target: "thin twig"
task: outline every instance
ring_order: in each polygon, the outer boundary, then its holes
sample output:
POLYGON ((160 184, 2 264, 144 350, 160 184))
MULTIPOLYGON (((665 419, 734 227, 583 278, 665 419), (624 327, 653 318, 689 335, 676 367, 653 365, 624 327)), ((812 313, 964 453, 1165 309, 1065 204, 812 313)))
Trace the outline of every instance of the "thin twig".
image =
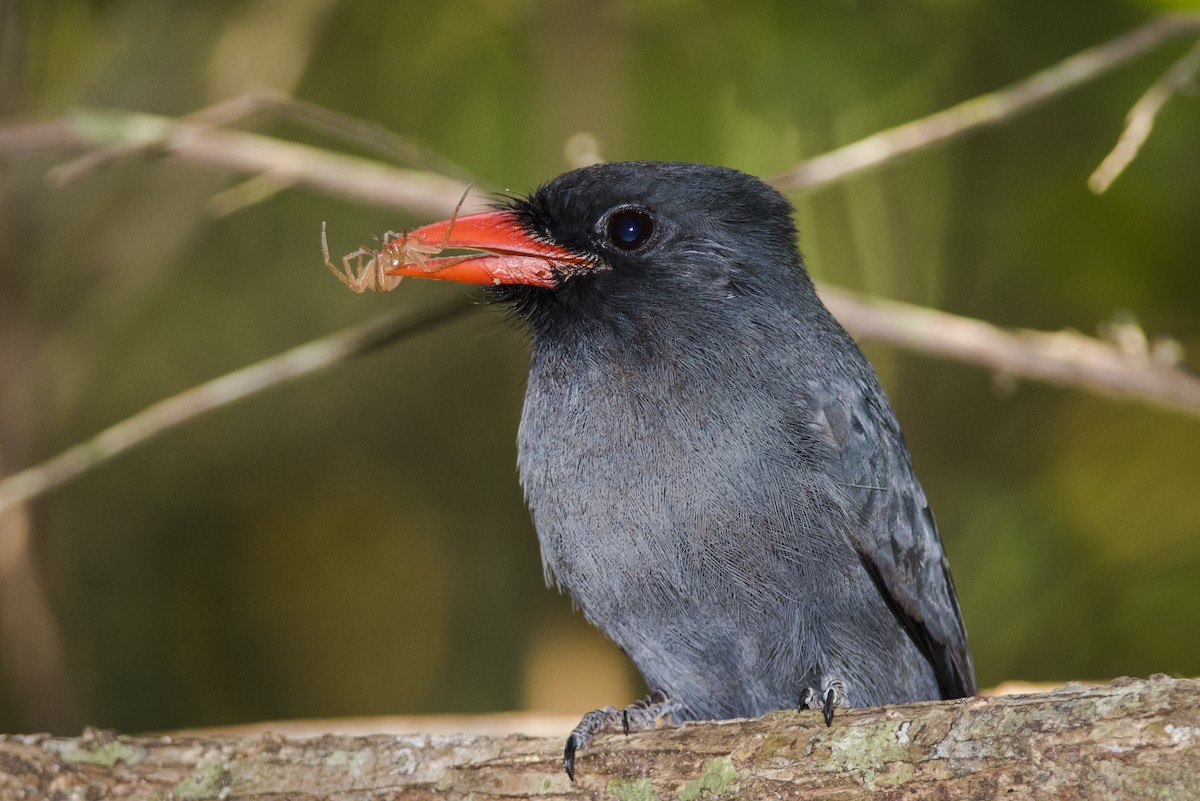
MULTIPOLYGON (((119 141, 107 146, 94 149, 77 158, 56 166, 50 170, 49 177, 52 183, 60 188, 88 174, 117 161, 152 153, 165 146, 166 142, 153 139, 142 139, 133 141, 119 141)), ((261 110, 263 97, 255 92, 249 92, 180 117, 179 123, 213 127, 223 127, 251 116, 261 110)))
POLYGON ((465 168, 438 153, 375 122, 364 121, 343 113, 277 92, 267 91, 264 96, 264 109, 282 118, 289 119, 316 131, 320 131, 341 140, 359 145, 390 161, 447 176, 478 186, 481 180, 465 168))
POLYGON ((30 154, 46 152, 78 150, 89 146, 73 128, 69 120, 64 117, 51 120, 34 122, 16 123, 0 127, 0 158, 16 159, 30 154))
POLYGON ((1152 131, 1158 114, 1172 96, 1193 84, 1200 67, 1200 40, 1141 96, 1126 116, 1126 126, 1114 148, 1088 179, 1088 186, 1096 195, 1105 192, 1136 156, 1152 131))
POLYGON ((221 217, 233 215, 289 189, 294 186, 294 178, 278 176, 272 173, 263 173, 220 191, 210 197, 207 202, 207 208, 215 216, 221 217))
MULTIPOLYGON (((0 128, 0 156, 23 155, 38 151, 87 149, 126 145, 135 153, 147 143, 185 162, 252 175, 270 174, 277 180, 360 203, 398 209, 422 216, 445 216, 456 206, 468 183, 425 171, 390 167, 379 162, 251 133, 188 123, 152 114, 106 110, 77 110, 66 118, 0 128)), ((481 203, 469 199, 463 210, 472 211, 481 203)))
POLYGON ((45 461, 0 480, 0 512, 62 485, 95 467, 165 431, 204 414, 273 387, 310 375, 460 316, 472 309, 471 305, 460 301, 413 315, 392 316, 358 325, 306 343, 267 359, 199 385, 157 403, 45 461))
MULTIPOLYGON (((178 122, 213 128, 225 127, 263 113, 297 122, 309 128, 364 147, 385 159, 472 183, 480 182, 460 166, 376 123, 370 123, 336 111, 294 98, 271 88, 261 87, 181 117, 178 122)), ((156 150, 165 145, 162 141, 120 142, 94 151, 51 169, 50 178, 60 187, 112 162, 156 150)))
POLYGON ((780 191, 810 190, 845 178, 856 173, 894 161, 901 157, 970 132, 1004 123, 1174 38, 1200 32, 1200 13, 1176 13, 1161 16, 1142 26, 1105 43, 1085 50, 1005 88, 981 95, 929 116, 889 129, 807 160, 770 181, 780 191))
POLYGON ((1183 362, 1158 360, 1152 351, 1135 351, 1072 331, 1050 332, 1004 329, 979 320, 894 301, 860 296, 827 285, 821 289, 821 296, 835 316, 860 340, 876 340, 917 352, 990 369, 1006 377, 1029 379, 1152 404, 1200 417, 1200 375, 1183 362))

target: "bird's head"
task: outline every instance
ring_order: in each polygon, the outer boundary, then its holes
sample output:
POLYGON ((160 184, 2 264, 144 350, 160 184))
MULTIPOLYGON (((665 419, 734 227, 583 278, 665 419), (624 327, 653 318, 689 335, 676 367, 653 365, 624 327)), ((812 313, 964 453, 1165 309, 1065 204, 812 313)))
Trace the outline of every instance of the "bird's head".
POLYGON ((508 199, 496 210, 435 223, 408 234, 418 241, 484 252, 473 256, 454 256, 394 263, 388 273, 490 285, 535 325, 565 314, 620 315, 624 313, 693 313, 700 305, 736 305, 743 299, 767 300, 779 294, 812 294, 797 251, 790 204, 776 191, 757 178, 732 169, 696 164, 660 162, 605 163, 568 172, 541 186, 527 197, 508 199))

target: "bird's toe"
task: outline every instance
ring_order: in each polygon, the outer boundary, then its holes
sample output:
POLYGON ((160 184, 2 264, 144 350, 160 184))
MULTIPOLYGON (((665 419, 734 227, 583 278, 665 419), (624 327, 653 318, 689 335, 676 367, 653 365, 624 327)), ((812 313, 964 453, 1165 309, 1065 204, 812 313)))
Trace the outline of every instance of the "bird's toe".
POLYGON ((648 696, 620 709, 610 706, 591 711, 584 716, 568 738, 564 751, 564 767, 570 780, 575 781, 575 759, 577 752, 587 746, 594 736, 604 730, 620 724, 626 735, 631 731, 653 727, 660 718, 668 717, 678 710, 678 704, 661 691, 655 691, 648 696))
POLYGON ((810 686, 805 689, 801 702, 801 708, 821 711, 826 725, 831 726, 835 708, 849 707, 847 684, 843 680, 836 678, 823 678, 819 688, 810 686))

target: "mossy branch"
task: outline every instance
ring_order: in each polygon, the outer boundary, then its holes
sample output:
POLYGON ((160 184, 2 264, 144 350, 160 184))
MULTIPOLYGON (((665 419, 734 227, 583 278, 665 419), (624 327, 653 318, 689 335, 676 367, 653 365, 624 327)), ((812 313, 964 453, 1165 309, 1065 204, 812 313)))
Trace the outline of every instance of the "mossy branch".
POLYGON ((757 719, 695 724, 640 733, 602 736, 580 756, 575 784, 562 772, 562 738, 420 734, 355 737, 331 735, 301 740, 275 736, 124 736, 92 731, 79 738, 0 736, 0 795, 6 798, 95 797, 151 798, 332 799, 542 799, 861 798, 878 794, 897 799, 1054 799, 1103 798, 1175 800, 1200 798, 1200 680, 1157 677, 1144 681, 1125 679, 1103 687, 1072 684, 1049 693, 914 704, 844 712, 827 728, 816 712, 779 712, 757 719))

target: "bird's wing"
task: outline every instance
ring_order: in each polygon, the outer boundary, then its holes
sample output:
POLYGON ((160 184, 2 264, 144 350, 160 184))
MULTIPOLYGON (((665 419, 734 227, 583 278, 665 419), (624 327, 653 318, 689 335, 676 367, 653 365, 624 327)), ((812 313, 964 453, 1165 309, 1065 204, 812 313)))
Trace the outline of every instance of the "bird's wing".
POLYGON ((820 433, 839 452, 844 470, 842 488, 851 516, 849 535, 862 563, 895 616, 933 667, 943 698, 964 697, 976 693, 972 661, 952 579, 930 507, 915 475, 901 431, 885 396, 872 377, 865 388, 857 378, 831 394, 828 387, 813 396, 828 399, 817 404, 816 426, 828 429, 820 433))

